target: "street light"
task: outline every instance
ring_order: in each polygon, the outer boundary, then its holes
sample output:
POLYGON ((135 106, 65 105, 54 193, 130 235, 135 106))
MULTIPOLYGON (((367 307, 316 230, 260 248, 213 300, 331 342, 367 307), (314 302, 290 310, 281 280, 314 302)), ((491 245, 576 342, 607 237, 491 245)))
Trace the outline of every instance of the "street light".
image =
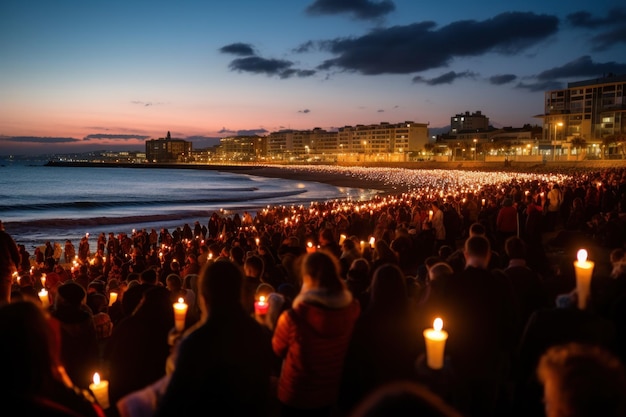
POLYGON ((554 127, 554 131, 553 150, 553 159, 555 162, 556 158, 556 147, 557 131, 557 127, 562 127, 563 125, 562 121, 557 123, 555 123, 554 127))
POLYGON ((474 161, 476 161, 477 157, 477 139, 475 138, 473 139, 474 147, 474 161))

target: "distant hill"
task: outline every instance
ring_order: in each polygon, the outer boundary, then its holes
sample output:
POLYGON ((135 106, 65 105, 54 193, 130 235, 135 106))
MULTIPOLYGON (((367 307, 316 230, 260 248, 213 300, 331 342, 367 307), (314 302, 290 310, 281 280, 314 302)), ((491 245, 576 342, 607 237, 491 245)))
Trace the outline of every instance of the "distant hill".
POLYGON ((428 130, 430 136, 435 136, 449 133, 451 127, 449 124, 448 126, 440 127, 429 127, 428 130))

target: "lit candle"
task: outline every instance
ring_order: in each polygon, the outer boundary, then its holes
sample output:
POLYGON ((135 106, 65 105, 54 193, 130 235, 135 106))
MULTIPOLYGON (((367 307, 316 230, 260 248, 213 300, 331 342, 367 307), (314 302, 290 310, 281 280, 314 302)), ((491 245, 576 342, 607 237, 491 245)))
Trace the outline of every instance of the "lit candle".
POLYGON ((313 253, 317 250, 316 249, 312 242, 310 241, 308 242, 307 243, 306 252, 309 253, 313 253))
POLYGON ((42 274, 41 278, 40 279, 43 287, 45 288, 46 280, 46 274, 42 274))
POLYGON ((483 197, 482 202, 482 206, 485 206, 486 201, 483 197))
POLYGON ((441 318, 436 318, 433 324, 433 328, 424 330, 423 334, 425 338, 426 346, 427 366, 432 369, 443 369, 445 344, 449 334, 441 328, 443 328, 443 322, 441 318))
POLYGON ((340 237, 339 241, 339 245, 342 245, 345 240, 348 237, 344 234, 341 234, 340 237))
POLYGON ((96 372, 93 377, 93 383, 89 385, 90 392, 92 392, 98 403, 103 409, 109 408, 109 399, 108 386, 109 384, 107 380, 100 380, 100 375, 96 372))
POLYGON ((109 306, 111 306, 116 302, 118 295, 118 293, 116 292, 110 292, 109 297, 109 306))
POLYGON ((431 221, 432 221, 433 216, 434 214, 433 210, 429 210, 428 216, 428 220, 431 221))
POLYGON ((588 252, 584 249, 580 249, 577 254, 577 259, 574 263, 576 279, 576 287, 578 302, 578 307, 583 310, 586 306, 590 291, 590 284, 595 262, 587 261, 588 252))
POLYGON ((48 292, 44 287, 38 294, 40 300, 41 300, 43 309, 44 308, 48 308, 50 305, 50 301, 48 292))
POLYGON ((369 244, 371 248, 374 248, 375 242, 375 237, 371 236, 369 240, 369 244))
POLYGON ((263 315, 267 314, 269 308, 269 304, 266 301, 266 300, 265 296, 260 296, 258 301, 254 302, 255 314, 262 315, 263 315))
POLYGON ((360 241, 360 245, 361 253, 363 253, 365 248, 365 241, 360 241))
POLYGON ((185 323, 188 306, 184 301, 182 297, 178 299, 178 302, 173 305, 174 309, 175 321, 175 327, 178 332, 182 332, 185 327, 185 323))

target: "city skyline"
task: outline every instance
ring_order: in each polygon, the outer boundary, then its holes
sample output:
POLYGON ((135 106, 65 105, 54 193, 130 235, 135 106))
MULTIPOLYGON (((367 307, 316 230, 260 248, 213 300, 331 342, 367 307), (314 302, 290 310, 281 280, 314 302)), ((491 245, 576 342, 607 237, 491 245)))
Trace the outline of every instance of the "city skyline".
POLYGON ((194 148, 210 146, 225 136, 265 134, 285 129, 307 130, 318 127, 328 131, 349 125, 412 121, 438 128, 448 125, 455 113, 482 111, 495 127, 542 123, 533 116, 544 112, 544 91, 566 87, 568 82, 599 78, 610 73, 626 75, 626 8, 618 0, 570 1, 566 6, 534 0, 505 2, 490 0, 470 4, 456 0, 428 6, 409 0, 308 0, 304 2, 271 1, 261 3, 241 0, 220 4, 191 1, 180 3, 117 0, 97 5, 74 2, 13 2, 4 6, 0 21, 0 155, 81 152, 98 149, 141 150, 146 140, 164 137, 167 131, 174 137, 192 141, 194 148))

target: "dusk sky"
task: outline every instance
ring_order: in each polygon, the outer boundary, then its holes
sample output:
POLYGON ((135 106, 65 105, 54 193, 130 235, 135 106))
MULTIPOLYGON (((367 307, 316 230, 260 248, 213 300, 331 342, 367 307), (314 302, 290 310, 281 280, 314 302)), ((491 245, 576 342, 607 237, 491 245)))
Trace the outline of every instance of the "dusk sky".
POLYGON ((626 74, 626 6, 624 0, 574 0, 566 1, 527 0, 439 1, 393 0, 320 0, 142 1, 6 0, 0 7, 0 155, 81 152, 89 150, 143 150, 145 141, 170 135, 193 141, 195 148, 210 146, 220 137, 242 134, 265 134, 283 129, 333 129, 348 125, 412 121, 438 128, 448 125, 453 114, 481 110, 495 127, 542 123, 532 116, 543 113, 544 91, 567 86, 568 82, 599 78, 608 73, 626 74))

